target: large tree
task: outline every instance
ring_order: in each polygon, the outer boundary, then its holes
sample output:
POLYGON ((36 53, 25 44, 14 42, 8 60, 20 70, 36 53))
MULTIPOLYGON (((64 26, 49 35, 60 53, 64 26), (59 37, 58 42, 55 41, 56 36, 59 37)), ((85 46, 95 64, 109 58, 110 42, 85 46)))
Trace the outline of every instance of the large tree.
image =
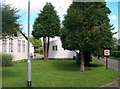
POLYGON ((33 37, 31 37, 30 40, 33 45, 33 46, 37 46, 42 47, 42 43, 41 39, 36 39, 33 37))
POLYGON ((38 16, 35 21, 33 27, 32 35, 36 38, 38 38, 43 37, 44 51, 44 59, 48 59, 49 45, 50 37, 54 37, 59 35, 60 33, 60 21, 56 11, 54 9, 53 5, 50 3, 45 3, 47 4, 43 7, 43 11, 42 9, 39 14, 38 15, 38 16))
POLYGON ((18 30, 20 30, 20 25, 18 21, 18 19, 21 17, 17 14, 19 10, 16 8, 12 8, 9 4, 5 4, 4 2, 0 4, 3 6, 1 6, 2 10, 2 35, 3 37, 8 36, 17 36, 18 30))
POLYGON ((42 43, 41 39, 36 39, 33 37, 31 37, 30 40, 33 46, 34 46, 35 51, 35 53, 38 49, 40 53, 40 47, 42 47, 42 43))
POLYGON ((107 6, 106 8, 106 3, 104 2, 73 2, 70 7, 67 11, 67 13, 64 18, 66 19, 63 21, 63 25, 61 38, 62 42, 62 46, 64 49, 73 50, 78 50, 79 52, 79 56, 81 60, 80 69, 82 71, 84 71, 84 54, 85 52, 92 53, 97 53, 99 54, 103 52, 103 49, 110 48, 111 48, 112 44, 113 44, 112 35, 113 35, 111 31, 113 29, 111 24, 110 26, 109 21, 110 21, 108 17, 108 16, 111 12, 107 6))

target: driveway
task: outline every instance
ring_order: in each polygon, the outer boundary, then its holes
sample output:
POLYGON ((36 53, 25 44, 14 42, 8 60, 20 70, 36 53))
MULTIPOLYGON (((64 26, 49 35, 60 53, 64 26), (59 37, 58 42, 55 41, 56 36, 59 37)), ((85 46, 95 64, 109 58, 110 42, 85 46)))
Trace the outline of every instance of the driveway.
MULTIPOLYGON (((111 59, 108 58, 108 68, 111 68, 117 71, 118 72, 120 72, 120 68, 119 70, 120 67, 119 63, 120 65, 120 61, 115 60, 111 59)), ((96 60, 100 61, 99 62, 105 65, 106 63, 106 62, 105 58, 101 58, 96 60)))
POLYGON ((34 56, 33 59, 42 59, 44 57, 42 56, 34 56))

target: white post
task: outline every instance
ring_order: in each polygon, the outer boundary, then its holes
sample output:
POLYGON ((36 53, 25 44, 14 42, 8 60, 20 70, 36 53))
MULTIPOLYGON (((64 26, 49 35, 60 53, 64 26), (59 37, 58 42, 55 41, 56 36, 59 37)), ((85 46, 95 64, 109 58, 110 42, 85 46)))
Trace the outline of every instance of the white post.
POLYGON ((28 71, 28 75, 27 86, 30 87, 31 87, 31 67, 30 54, 30 0, 28 0, 28 59, 27 63, 28 67, 27 65, 28 71))

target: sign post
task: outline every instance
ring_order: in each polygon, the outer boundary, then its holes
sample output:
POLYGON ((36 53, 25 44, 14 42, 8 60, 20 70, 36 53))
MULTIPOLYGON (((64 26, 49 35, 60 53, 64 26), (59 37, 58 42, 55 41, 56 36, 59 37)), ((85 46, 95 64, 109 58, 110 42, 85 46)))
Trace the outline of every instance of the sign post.
POLYGON ((108 69, 108 56, 110 55, 110 51, 111 50, 108 49, 104 50, 104 54, 106 57, 106 69, 108 69))

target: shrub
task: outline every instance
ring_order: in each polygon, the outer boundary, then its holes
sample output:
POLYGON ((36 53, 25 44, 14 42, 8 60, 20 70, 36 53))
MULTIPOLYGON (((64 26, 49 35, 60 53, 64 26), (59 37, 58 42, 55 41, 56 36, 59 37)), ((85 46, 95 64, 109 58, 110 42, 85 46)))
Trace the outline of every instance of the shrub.
POLYGON ((10 54, 0 54, 1 59, 0 60, 1 62, 2 60, 2 67, 12 66, 13 65, 12 60, 13 60, 13 56, 10 54))
POLYGON ((111 55, 112 56, 116 57, 120 57, 120 51, 113 51, 111 55))

